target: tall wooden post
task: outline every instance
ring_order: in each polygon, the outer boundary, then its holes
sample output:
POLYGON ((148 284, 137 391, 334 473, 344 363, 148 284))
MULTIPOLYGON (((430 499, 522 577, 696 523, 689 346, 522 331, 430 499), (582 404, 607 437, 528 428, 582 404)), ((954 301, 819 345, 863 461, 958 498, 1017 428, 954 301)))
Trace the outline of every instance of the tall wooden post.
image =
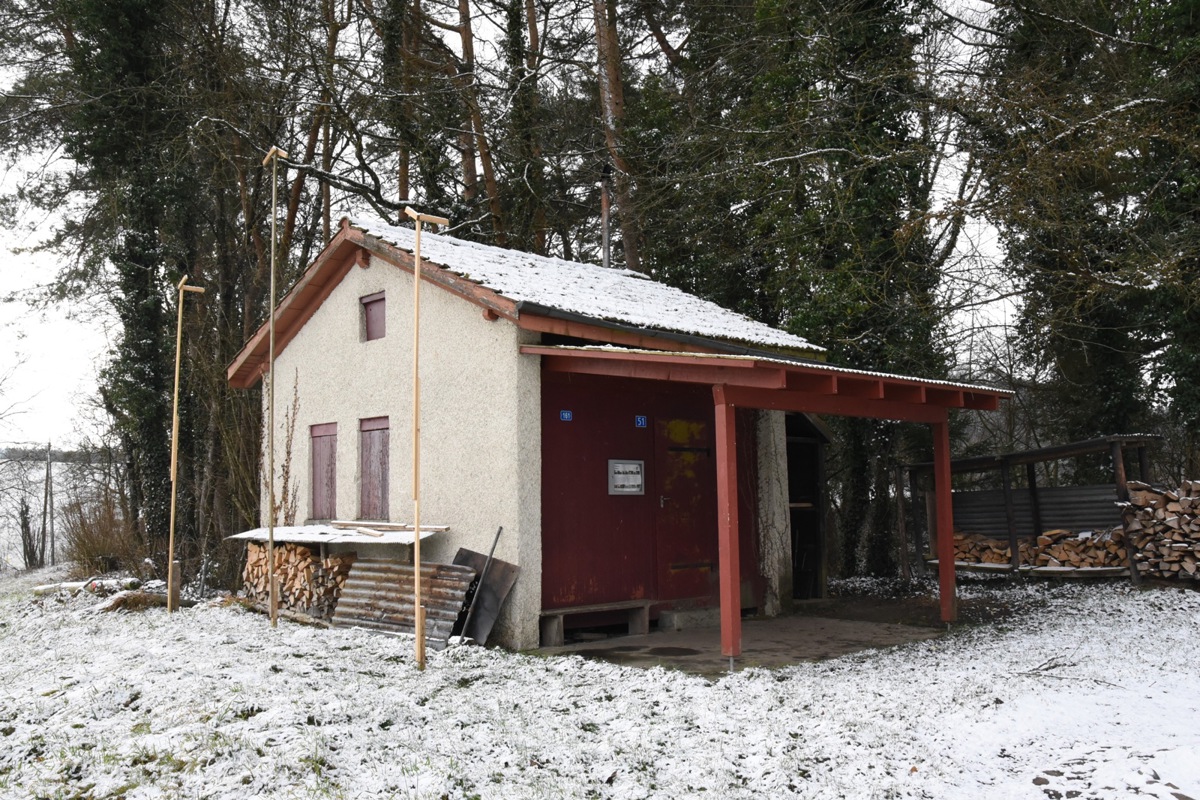
POLYGON ((729 657, 731 671, 734 658, 741 655, 741 601, 737 479, 736 407, 727 401, 725 386, 713 386, 715 417, 719 569, 719 584, 722 654, 729 657))
POLYGON ((935 499, 936 509, 936 536, 939 567, 939 589, 941 617, 944 622, 954 622, 957 617, 957 606, 952 507, 949 425, 947 418, 932 424, 935 499))
POLYGON ((449 226, 449 219, 419 213, 410 207, 405 207, 405 214, 415 221, 415 236, 413 282, 412 400, 412 493, 414 508, 414 542, 413 547, 414 575, 413 579, 414 603, 415 657, 418 669, 423 670, 425 666, 425 640, 424 609, 422 603, 420 540, 420 395, 419 340, 421 265, 421 242, 422 224, 426 222, 443 226, 449 226))
POLYGON ((46 537, 48 532, 50 537, 50 565, 55 565, 56 561, 55 546, 53 532, 53 495, 52 454, 51 444, 48 440, 46 450, 45 475, 43 491, 43 502, 41 532, 40 544, 42 561, 44 562, 46 537))
POLYGON ((267 526, 268 530, 268 549, 269 619, 272 627, 277 627, 278 619, 279 591, 275 571, 274 534, 276 507, 274 463, 275 404, 274 400, 276 344, 275 327, 277 224, 277 177, 278 157, 287 158, 287 153, 273 145, 263 161, 263 166, 272 162, 272 214, 269 292, 270 298, 268 328, 269 326, 268 425, 268 483, 269 505, 267 526))
MULTIPOLYGON (((1128 502, 1129 495, 1126 472, 1121 443, 1120 441, 1112 441, 1110 445, 1110 452, 1113 464, 1113 472, 1117 502, 1128 502)), ((1140 575, 1138 569, 1133 538, 1127 537, 1126 545, 1128 566, 1131 584, 1136 587, 1140 585, 1140 575)))
POLYGON ((1110 452, 1113 464, 1113 476, 1115 485, 1117 500, 1120 502, 1127 502, 1129 498, 1126 471, 1121 443, 1117 441, 1110 442, 1110 452))
POLYGON ((1008 459, 1004 458, 1001 462, 1001 475, 1008 539, 1010 547, 1010 557, 1012 569, 1015 573, 1020 568, 1019 544, 1017 534, 1014 505, 1012 494, 1012 485, 1011 466, 1008 459))
POLYGON ((1043 527, 1040 509, 1040 501, 1037 483, 1036 465, 1033 462, 1026 465, 1028 492, 1029 490, 1031 515, 1033 523, 1033 533, 1035 537, 1040 536, 1043 532, 1043 527))
POLYGON ((178 284, 176 353, 175 358, 170 477, 171 483, 171 501, 169 523, 168 564, 168 600, 167 607, 168 613, 173 613, 178 605, 178 587, 180 582, 179 567, 175 557, 175 538, 177 495, 177 471, 179 424, 179 400, 182 330, 184 299, 186 292, 204 293, 204 288, 187 285, 188 278, 185 274, 178 284))

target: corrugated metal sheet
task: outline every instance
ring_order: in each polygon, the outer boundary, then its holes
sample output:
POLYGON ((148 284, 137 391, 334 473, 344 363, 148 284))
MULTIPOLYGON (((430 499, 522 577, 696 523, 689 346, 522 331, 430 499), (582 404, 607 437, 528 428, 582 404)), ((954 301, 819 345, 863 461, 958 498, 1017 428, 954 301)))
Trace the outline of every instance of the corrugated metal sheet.
MULTIPOLYGON (((1039 506, 1043 530, 1066 529, 1076 531, 1092 529, 1105 529, 1121 524, 1114 484, 1094 486, 1038 488, 1039 506)), ((967 492, 955 492, 953 496, 954 525, 957 530, 1002 538, 1008 535, 1003 491, 998 489, 967 492)), ((1015 522, 1018 535, 1029 536, 1035 534, 1029 490, 1023 487, 1012 489, 1015 522)))
MULTIPOLYGON (((349 627, 356 626, 389 632, 414 634, 415 624, 413 609, 413 566, 380 559, 359 559, 353 565, 339 599, 332 621, 335 626, 349 627)), ((476 573, 472 567, 449 564, 421 564, 422 600, 426 610, 426 643, 435 650, 444 648, 463 606, 466 593, 476 573)))

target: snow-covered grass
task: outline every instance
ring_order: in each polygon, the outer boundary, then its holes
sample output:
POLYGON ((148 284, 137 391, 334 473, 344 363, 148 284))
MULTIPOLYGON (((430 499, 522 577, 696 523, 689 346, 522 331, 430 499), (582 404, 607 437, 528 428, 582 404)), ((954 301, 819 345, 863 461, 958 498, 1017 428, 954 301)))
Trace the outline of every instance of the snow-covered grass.
POLYGON ((640 670, 572 657, 547 658, 465 646, 431 654, 424 673, 413 668, 410 641, 349 630, 324 630, 283 622, 273 631, 262 617, 234 607, 200 606, 169 617, 160 608, 134 613, 95 613, 96 597, 33 597, 28 589, 48 576, 0 576, 0 798, 781 798, 974 798, 1115 797, 1200 798, 1200 733, 1197 671, 1200 664, 1200 594, 1178 590, 1131 591, 1127 586, 976 585, 971 591, 1023 603, 1030 592, 1038 594, 1039 608, 1001 626, 967 626, 939 639, 776 671, 748 670, 714 681, 663 669, 640 670))

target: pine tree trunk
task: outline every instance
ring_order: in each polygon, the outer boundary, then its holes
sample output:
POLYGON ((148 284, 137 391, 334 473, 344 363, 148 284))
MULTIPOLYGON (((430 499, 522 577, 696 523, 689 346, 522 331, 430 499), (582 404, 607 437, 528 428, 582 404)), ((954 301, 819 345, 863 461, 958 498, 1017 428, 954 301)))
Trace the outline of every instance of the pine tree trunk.
POLYGON ((626 269, 636 270, 640 268, 639 240, 640 234, 633 202, 633 185, 629 164, 622 154, 621 139, 625 116, 625 106, 621 76, 616 7, 616 0, 594 0, 594 10, 598 65, 598 78, 602 124, 609 156, 615 169, 614 187, 617 200, 626 269))

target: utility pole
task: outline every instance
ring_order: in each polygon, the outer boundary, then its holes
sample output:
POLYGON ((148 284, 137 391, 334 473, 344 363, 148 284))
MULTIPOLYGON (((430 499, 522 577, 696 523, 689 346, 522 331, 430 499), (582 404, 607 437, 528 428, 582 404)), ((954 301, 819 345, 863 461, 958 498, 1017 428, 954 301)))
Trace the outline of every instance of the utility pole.
POLYGON ((172 613, 177 609, 179 602, 179 584, 181 580, 178 563, 175 558, 175 538, 177 495, 177 466, 178 458, 180 371, 184 297, 186 292, 204 293, 204 288, 187 285, 188 278, 186 274, 178 283, 177 326, 172 423, 170 480, 171 480, 171 497, 168 554, 168 613, 172 613))
POLYGON ((52 466, 51 445, 48 441, 47 448, 47 484, 48 506, 50 549, 51 553, 50 560, 51 566, 56 565, 55 517, 52 466))
POLYGON ((276 507, 274 464, 275 448, 274 443, 275 421, 275 372, 276 338, 275 318, 277 257, 277 219, 278 159, 288 157, 288 153, 273 145, 262 162, 264 167, 269 161, 272 165, 272 210, 269 293, 270 297, 269 325, 268 424, 268 485, 269 489, 268 540, 269 619, 272 628, 277 627, 278 619, 279 592, 275 567, 274 538, 276 507))

